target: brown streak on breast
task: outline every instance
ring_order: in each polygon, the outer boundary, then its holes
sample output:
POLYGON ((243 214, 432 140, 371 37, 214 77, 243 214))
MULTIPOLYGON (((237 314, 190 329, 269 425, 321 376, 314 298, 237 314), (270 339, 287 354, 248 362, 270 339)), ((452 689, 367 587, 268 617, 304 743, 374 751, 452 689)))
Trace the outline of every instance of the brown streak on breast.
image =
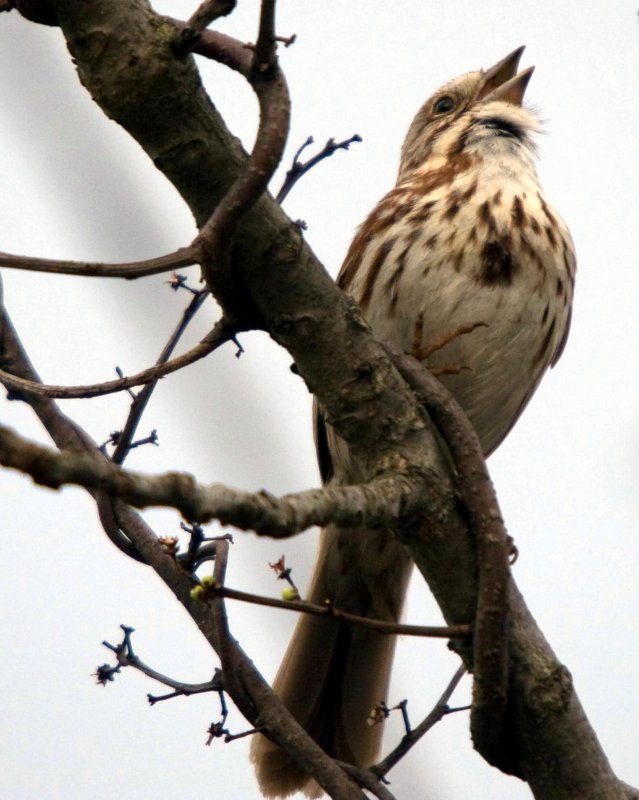
POLYGON ((466 204, 475 193, 478 185, 476 180, 463 192, 455 191, 451 192, 450 198, 450 202, 441 216, 441 219, 450 221, 455 217, 464 204, 466 204))
POLYGON ((545 274, 545 265, 537 249, 532 244, 529 239, 523 231, 520 231, 519 238, 519 242, 522 249, 526 254, 537 266, 539 271, 545 274))
POLYGON ((425 224, 431 215, 432 211, 437 204, 437 200, 431 200, 416 206, 408 218, 408 222, 417 222, 425 224))
POLYGON ((460 209, 461 205, 459 198, 460 197, 454 196, 451 201, 441 216, 442 220, 446 220, 450 221, 456 216, 460 209))
POLYGON ((362 294, 358 301, 363 311, 367 310, 375 285, 381 269, 389 253, 392 249, 396 241, 394 237, 382 243, 374 257, 369 267, 364 280, 364 286, 362 294))
POLYGON ((479 208, 479 216, 480 220, 484 223, 489 230, 496 230, 496 224, 495 219, 490 209, 489 201, 484 201, 479 208))
POLYGON ((338 275, 336 282, 339 287, 345 290, 349 289, 361 262, 362 255, 365 249, 365 238, 360 231, 351 244, 345 260, 338 275))
POLYGON ((468 202, 475 193, 478 187, 478 181, 476 180, 471 183, 471 184, 466 191, 461 194, 461 199, 464 203, 468 202))
POLYGON ((539 191, 537 195, 541 205, 542 210, 551 226, 557 226, 557 221, 555 217, 550 210, 545 200, 539 191))
POLYGON ((522 229, 525 227, 526 221, 526 216, 523 208, 523 204, 521 198, 515 194, 511 211, 514 224, 517 228, 522 229))
POLYGON ((394 316, 399 295, 398 288, 398 284, 405 267, 405 260, 412 243, 411 241, 401 253, 399 257, 392 273, 386 284, 385 288, 390 294, 389 312, 390 316, 394 316))
POLYGON ((545 225, 545 232, 551 247, 553 250, 557 250, 558 245, 556 237, 553 229, 551 225, 545 225))
POLYGON ((426 195, 443 185, 451 185, 456 177, 469 169, 473 165, 474 161, 467 153, 461 153, 451 158, 442 166, 425 172, 416 173, 411 179, 410 183, 411 187, 420 194, 426 195))
POLYGON ((564 264, 567 274, 572 282, 574 279, 575 268, 574 255, 572 249, 568 245, 568 244, 562 236, 563 254, 563 258, 564 264))
POLYGON ((513 260, 510 246, 507 240, 490 240, 484 246, 480 254, 480 269, 478 277, 479 282, 490 285, 510 285, 514 274, 519 270, 519 264, 513 260))
POLYGON ((336 281, 339 287, 346 290, 351 286, 353 279, 366 250, 368 243, 393 225, 396 217, 405 214, 413 196, 412 192, 403 186, 394 189, 383 198, 361 226, 351 244, 336 281))
POLYGON ((458 249, 453 260, 453 267, 456 272, 461 272, 462 263, 464 258, 465 252, 463 248, 458 248, 458 249))

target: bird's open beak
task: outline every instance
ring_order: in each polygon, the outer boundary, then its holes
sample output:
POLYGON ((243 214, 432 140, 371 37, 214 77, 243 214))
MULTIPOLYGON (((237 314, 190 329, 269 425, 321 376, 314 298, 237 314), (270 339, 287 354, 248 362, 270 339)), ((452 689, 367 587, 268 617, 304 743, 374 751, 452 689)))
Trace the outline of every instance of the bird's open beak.
POLYGON ((485 72, 482 78, 482 82, 476 97, 480 101, 486 101, 499 100, 521 106, 526 89, 535 67, 530 67, 517 74, 517 70, 521 56, 525 48, 522 45, 485 72))

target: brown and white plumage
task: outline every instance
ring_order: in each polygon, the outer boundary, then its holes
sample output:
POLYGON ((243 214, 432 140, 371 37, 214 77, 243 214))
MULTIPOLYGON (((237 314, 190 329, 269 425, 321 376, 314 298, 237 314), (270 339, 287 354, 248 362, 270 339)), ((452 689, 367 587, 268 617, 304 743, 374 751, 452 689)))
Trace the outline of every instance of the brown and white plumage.
MULTIPOLYGON (((575 269, 574 249, 569 231, 544 194, 536 175, 534 136, 541 129, 536 115, 520 105, 533 68, 515 74, 523 48, 519 48, 488 71, 469 73, 446 84, 418 111, 404 143, 397 184, 379 203, 355 235, 337 283, 357 300, 376 337, 393 341, 407 352, 425 352, 442 336, 451 340, 424 360, 431 367, 457 365, 457 372, 441 377, 475 426, 486 455, 500 444, 531 397, 546 369, 559 359, 569 327, 575 269)), ((382 728, 366 724, 371 707, 386 697, 395 642, 387 637, 327 620, 302 616, 273 687, 295 716, 332 756, 364 766, 376 759, 382 728)), ((318 603, 330 598, 337 608, 386 620, 399 619, 412 563, 389 531, 346 531, 329 527, 324 532, 309 599, 318 603)), ((300 788, 312 797, 320 790, 280 749, 263 737, 255 737, 252 755, 264 795, 285 796, 300 788)), ((342 485, 362 480, 344 442, 319 420, 320 437, 329 444, 332 480, 342 485)))

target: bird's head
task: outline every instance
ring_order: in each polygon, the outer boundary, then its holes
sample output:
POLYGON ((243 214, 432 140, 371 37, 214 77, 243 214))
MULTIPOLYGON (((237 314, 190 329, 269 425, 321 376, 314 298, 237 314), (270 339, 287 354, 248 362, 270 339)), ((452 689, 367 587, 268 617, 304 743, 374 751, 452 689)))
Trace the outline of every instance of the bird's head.
POLYGON ((426 101, 413 120, 403 145, 400 169, 400 180, 424 165, 428 161, 451 158, 458 154, 487 146, 498 137, 512 139, 529 148, 533 147, 532 134, 539 132, 540 124, 535 114, 522 106, 525 91, 534 69, 530 67, 518 73, 517 69, 524 47, 515 50, 488 70, 467 73, 446 83, 426 101))

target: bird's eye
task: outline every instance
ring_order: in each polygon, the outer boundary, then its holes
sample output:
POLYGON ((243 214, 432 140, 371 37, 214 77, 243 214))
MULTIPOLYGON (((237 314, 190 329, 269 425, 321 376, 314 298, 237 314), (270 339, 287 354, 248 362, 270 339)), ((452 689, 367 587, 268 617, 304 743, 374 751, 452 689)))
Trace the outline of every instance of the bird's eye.
POLYGON ((438 114, 442 114, 450 112, 454 108, 456 104, 454 98, 449 95, 444 95, 437 100, 434 105, 433 108, 434 113, 438 114))

